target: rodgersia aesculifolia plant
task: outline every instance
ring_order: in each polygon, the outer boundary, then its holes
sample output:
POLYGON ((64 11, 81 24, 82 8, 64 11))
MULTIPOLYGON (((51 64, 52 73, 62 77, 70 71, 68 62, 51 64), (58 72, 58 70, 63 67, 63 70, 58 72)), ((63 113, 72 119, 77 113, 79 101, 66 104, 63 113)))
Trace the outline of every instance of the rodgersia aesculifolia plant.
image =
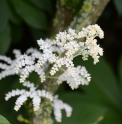
POLYGON ((14 50, 13 52, 15 55, 15 59, 13 60, 5 56, 0 56, 0 60, 5 62, 5 64, 1 63, 0 64, 1 71, 0 75, 0 79, 7 77, 5 76, 15 75, 15 74, 19 75, 20 79, 19 79, 21 84, 29 89, 30 90, 23 89, 19 89, 13 90, 5 95, 5 100, 7 100, 12 97, 17 96, 18 96, 17 101, 16 99, 14 110, 18 111, 23 104, 28 98, 32 98, 33 111, 37 111, 40 107, 42 97, 43 98, 48 98, 44 100, 50 99, 49 100, 53 102, 51 103, 54 113, 55 119, 59 122, 60 122, 62 117, 61 110, 65 108, 66 114, 69 118, 72 112, 72 107, 58 99, 58 95, 54 95, 53 91, 46 91, 46 89, 39 87, 39 84, 43 83, 43 85, 47 83, 48 79, 50 79, 53 84, 53 80, 58 84, 60 84, 65 81, 71 88, 73 91, 73 89, 77 89, 80 84, 83 85, 88 85, 90 81, 91 77, 84 66, 79 66, 75 67, 73 63, 73 59, 78 56, 81 55, 83 60, 87 60, 90 55, 93 59, 93 63, 95 64, 99 61, 99 57, 103 55, 103 50, 97 43, 96 37, 103 38, 104 34, 100 27, 96 24, 94 25, 89 25, 88 27, 84 28, 79 32, 76 32, 76 31, 72 29, 67 29, 69 30, 63 32, 59 32, 56 36, 56 38, 52 40, 51 39, 47 39, 43 40, 44 39, 37 40, 37 42, 40 48, 40 50, 35 49, 31 48, 26 51, 24 55, 23 56, 19 50, 14 50), (37 84, 28 81, 29 74, 34 71, 38 74, 40 78, 40 82, 37 84))

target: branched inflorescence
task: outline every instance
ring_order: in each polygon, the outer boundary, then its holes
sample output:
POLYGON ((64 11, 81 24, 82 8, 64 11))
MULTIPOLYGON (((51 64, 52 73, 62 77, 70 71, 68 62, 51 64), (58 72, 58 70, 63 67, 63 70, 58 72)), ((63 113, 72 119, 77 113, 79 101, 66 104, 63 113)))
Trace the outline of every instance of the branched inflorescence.
POLYGON ((23 90, 16 89, 18 90, 13 90, 7 94, 6 95, 5 100, 7 100, 12 97, 18 95, 20 95, 17 100, 16 100, 14 109, 17 111, 19 110, 21 106, 27 99, 27 98, 31 98, 33 103, 34 111, 37 111, 39 108, 41 101, 41 97, 44 97, 50 99, 52 102, 53 98, 52 95, 48 92, 44 90, 36 90, 36 88, 32 82, 31 84, 28 80, 28 82, 24 82, 23 85, 24 86, 28 87, 29 88, 31 89, 29 91, 22 89, 23 90))
POLYGON ((30 73, 34 71, 35 72, 39 75, 41 84, 46 82, 48 78, 55 79, 59 85, 61 82, 66 81, 72 89, 77 89, 80 84, 84 85, 88 85, 91 79, 90 74, 89 74, 84 66, 81 66, 75 67, 73 63, 73 59, 77 56, 81 55, 83 60, 87 60, 90 55, 93 59, 95 65, 99 61, 99 57, 103 55, 103 50, 97 43, 97 39, 96 41, 95 37, 103 38, 103 32, 100 27, 96 24, 95 24, 82 29, 80 32, 76 33, 76 31, 72 29, 69 29, 56 35, 56 39, 52 40, 51 39, 41 40, 43 39, 37 40, 37 42, 40 48, 40 52, 36 49, 31 48, 26 51, 24 55, 23 56, 19 50, 14 50, 15 57, 14 61, 9 58, 4 56, 0 56, 0 60, 5 62, 7 64, 0 63, 1 72, 0 75, 0 79, 1 79, 7 76, 12 75, 18 74, 20 77, 20 82, 24 86, 25 86, 31 89, 29 91, 22 89, 23 90, 16 89, 18 90, 13 90, 7 94, 6 95, 5 99, 7 100, 12 97, 18 95, 19 95, 18 99, 16 101, 14 109, 18 111, 22 104, 30 97, 32 100, 34 111, 38 110, 40 106, 41 101, 41 97, 44 97, 49 99, 53 101, 52 103, 54 110, 54 114, 56 118, 57 121, 61 121, 61 109, 65 109, 68 114, 66 115, 70 116, 72 111, 71 107, 59 100, 58 100, 56 96, 53 100, 53 96, 48 92, 43 89, 37 89, 35 85, 26 80, 28 79, 30 73), (82 42, 79 41, 82 40, 82 42), (61 73, 56 73, 59 72, 61 73))

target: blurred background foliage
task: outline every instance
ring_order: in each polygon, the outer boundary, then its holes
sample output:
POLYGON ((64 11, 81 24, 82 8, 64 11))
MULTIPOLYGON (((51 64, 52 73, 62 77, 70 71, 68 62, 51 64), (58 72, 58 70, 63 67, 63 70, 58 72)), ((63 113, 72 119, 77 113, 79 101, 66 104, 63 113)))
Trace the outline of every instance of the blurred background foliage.
MULTIPOLYGON (((63 101, 69 103, 73 108, 73 112, 71 118, 66 118, 64 111, 63 113, 62 124, 122 124, 122 59, 121 55, 122 51, 122 0, 111 0, 102 15, 97 22, 101 27, 105 33, 105 38, 99 41, 100 45, 104 48, 104 56, 97 65, 93 65, 91 58, 89 61, 82 61, 80 56, 74 60, 75 65, 81 64, 87 68, 92 77, 92 81, 91 81, 89 86, 80 86, 79 89, 72 91, 65 83, 61 85, 58 91, 59 96, 63 101)), ((25 50, 30 47, 37 47, 36 40, 40 38, 47 38, 52 22, 52 20, 55 15, 55 10, 56 0, 0 0, 0 54, 5 54, 12 57, 12 49, 20 49, 24 53, 25 50)), ((11 98, 7 103, 4 99, 5 94, 12 89, 19 88, 23 87, 18 83, 19 81, 17 76, 11 76, 13 77, 8 77, 0 81, 0 114, 7 118, 11 124, 17 124, 21 123, 17 121, 17 116, 22 114, 24 118, 29 118, 24 107, 22 107, 17 113, 13 109, 16 98, 11 98)), ((79 6, 75 6, 76 1, 69 2, 66 0, 65 1, 69 6, 74 7, 77 11, 79 6)), ((37 75, 29 76, 33 80, 37 80, 37 75)), ((0 116, 0 123, 4 124, 4 117, 0 116)), ((6 120, 5 124, 9 124, 6 120)), ((81 0, 81 4, 84 2, 81 0)), ((54 124, 58 124, 55 121, 54 124)))
POLYGON ((36 46, 36 42, 35 41, 41 37, 44 38, 48 35, 47 34, 51 21, 51 19, 54 15, 55 5, 55 1, 53 0, 22 0, 18 1, 14 0, 0 0, 0 54, 4 54, 8 52, 10 49, 10 51, 14 48, 18 48, 23 50, 23 51, 29 47, 34 47, 36 46))

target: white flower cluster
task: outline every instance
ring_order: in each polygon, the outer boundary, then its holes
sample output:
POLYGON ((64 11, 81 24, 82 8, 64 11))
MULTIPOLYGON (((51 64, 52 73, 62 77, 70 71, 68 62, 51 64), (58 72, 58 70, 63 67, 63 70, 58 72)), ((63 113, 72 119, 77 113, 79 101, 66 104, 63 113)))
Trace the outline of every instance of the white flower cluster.
POLYGON ((69 117, 71 116, 72 112, 72 107, 65 103, 63 103, 63 101, 58 99, 58 98, 57 94, 54 98, 53 102, 53 106, 55 118, 57 122, 61 122, 62 116, 61 110, 63 110, 63 108, 66 112, 66 116, 69 117))
POLYGON ((98 46, 100 45, 97 45, 97 40, 94 38, 98 36, 99 38, 103 38, 104 36, 104 34, 100 27, 96 24, 94 25, 89 25, 88 27, 84 28, 80 32, 76 33, 75 30, 70 29, 66 32, 67 31, 63 32, 59 32, 61 33, 57 34, 56 39, 57 42, 62 42, 63 49, 64 49, 66 57, 70 58, 74 58, 75 56, 82 55, 83 60, 87 60, 89 55, 90 56, 94 59, 94 64, 95 64, 99 61, 98 58, 103 55, 103 49, 98 46), (79 42, 81 38, 84 38, 84 42, 79 42))
POLYGON ((39 109, 41 101, 41 97, 44 97, 50 99, 51 101, 53 100, 53 96, 48 92, 44 90, 36 90, 36 89, 33 83, 28 82, 30 81, 22 83, 23 85, 31 89, 29 91, 22 89, 23 90, 16 89, 18 90, 13 90, 10 92, 6 94, 5 100, 7 100, 11 98, 12 97, 20 95, 17 99, 15 103, 15 106, 14 108, 17 112, 20 108, 22 104, 23 106, 23 103, 28 99, 26 98, 30 98, 32 99, 33 107, 34 111, 37 111, 39 109))
POLYGON ((15 70, 18 75, 19 72, 20 76, 20 82, 23 82, 21 83, 25 82, 26 79, 32 71, 34 71, 38 74, 41 79, 41 82, 45 81, 45 71, 44 73, 43 69, 39 68, 36 64, 35 66, 35 59, 37 59, 31 56, 23 55, 21 55, 19 59, 18 57, 17 64, 15 70))
POLYGON ((76 67, 70 68, 69 68, 62 74, 58 77, 58 81, 57 81, 59 84, 63 82, 64 81, 66 81, 72 89, 74 89, 79 88, 77 87, 81 84, 84 85, 88 85, 90 81, 91 77, 90 78, 90 74, 88 74, 86 69, 84 68, 86 67, 77 66, 79 67, 74 68, 76 67))
MULTIPOLYGON (((76 31, 72 29, 67 29, 69 30, 63 32, 59 32, 54 40, 49 39, 43 40, 42 39, 38 40, 37 41, 38 44, 40 48, 40 52, 36 49, 31 48, 26 51, 24 55, 23 56, 19 50, 15 50, 13 51, 15 55, 15 59, 13 60, 5 56, 0 56, 0 62, 1 60, 0 67, 1 72, 0 75, 0 79, 1 79, 7 76, 17 74, 20 76, 20 82, 21 84, 31 89, 29 91, 22 89, 24 90, 13 90, 6 95, 6 100, 7 100, 13 96, 20 95, 16 101, 14 110, 18 110, 21 106, 29 97, 32 98, 33 108, 34 106, 34 111, 38 110, 41 102, 41 97, 50 98, 48 99, 52 100, 52 98, 51 94, 42 89, 43 90, 36 89, 33 83, 27 82, 27 79, 32 71, 36 72, 39 76, 41 81, 40 82, 44 83, 46 82, 48 78, 54 79, 59 84, 63 82, 64 81, 66 81, 72 89, 77 89, 80 84, 84 85, 88 85, 90 81, 91 78, 85 67, 77 66, 79 67, 74 67, 73 60, 76 56, 81 55, 83 60, 87 60, 90 55, 93 59, 95 64, 99 61, 99 57, 103 55, 103 50, 97 43, 97 39, 96 41, 95 37, 103 38, 104 34, 100 27, 96 24, 95 24, 82 29, 81 31, 77 33, 76 31), (5 64, 2 63, 4 60, 5 64)), ((54 105, 54 113, 59 113, 59 115, 55 114, 56 118, 56 120, 60 121, 61 119, 61 109, 65 109, 67 113, 71 114, 71 108, 55 97, 55 100, 53 101, 54 105), (59 105, 57 104, 61 104, 61 106, 59 105)))
POLYGON ((2 61, 0 64, 0 69, 2 70, 0 74, 0 80, 3 78, 7 77, 5 76, 15 75, 15 70, 14 69, 16 65, 16 61, 17 59, 20 55, 20 51, 18 50, 14 50, 13 52, 15 55, 15 60, 11 60, 11 59, 5 56, 0 55, 0 61, 2 61), (3 64, 4 61, 5 64, 3 64))

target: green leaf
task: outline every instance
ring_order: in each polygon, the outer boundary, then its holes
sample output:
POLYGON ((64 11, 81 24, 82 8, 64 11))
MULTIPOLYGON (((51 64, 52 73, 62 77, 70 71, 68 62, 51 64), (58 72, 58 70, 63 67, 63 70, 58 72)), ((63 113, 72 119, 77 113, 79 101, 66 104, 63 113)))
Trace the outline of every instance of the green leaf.
MULTIPOLYGON (((90 103, 86 100, 81 99, 83 98, 83 95, 79 93, 76 93, 72 91, 72 92, 69 93, 65 92, 62 94, 61 93, 59 97, 60 99, 60 96, 63 101, 64 102, 69 104, 73 109, 73 110, 72 114, 70 118, 67 118, 65 113, 63 113, 62 122, 61 124, 92 124, 92 123, 97 121, 99 117, 100 117, 105 115, 107 111, 106 107, 96 104, 94 104, 90 103)), ((58 124, 58 122, 53 123, 56 124, 58 124)))
POLYGON ((0 124, 10 124, 8 120, 4 117, 1 115, 0 116, 0 124))
POLYGON ((117 10, 120 15, 122 15, 122 0, 114 0, 114 3, 117 10))
POLYGON ((18 0, 11 0, 11 2, 13 5, 16 11, 24 20, 28 25, 38 29, 44 29, 46 30, 48 26, 47 19, 45 13, 41 11, 41 10, 37 8, 32 4, 29 2, 22 0, 16 1, 18 0))
POLYGON ((42 9, 46 11, 51 14, 52 12, 52 1, 50 0, 27 0, 31 2, 41 9, 42 9))
MULTIPOLYGON (((122 96, 119 94, 121 94, 121 90, 120 89, 118 84, 117 86, 117 82, 113 73, 111 69, 107 64, 103 58, 102 59, 101 57, 100 62, 95 65, 91 64, 93 63, 93 60, 90 59, 90 60, 82 62, 83 67, 85 65, 86 68, 91 75, 93 83, 93 85, 91 81, 90 83, 91 84, 84 89, 88 90, 86 91, 87 93, 89 89, 89 94, 93 94, 93 98, 94 96, 96 97, 100 100, 101 100, 105 99, 104 100, 103 104, 108 104, 112 107, 118 111, 121 111, 122 113, 122 96), (97 95, 100 93, 102 95, 97 95)), ((77 64, 79 63, 78 60, 76 60, 77 64)), ((85 86, 81 87, 84 88, 84 87, 85 86)), ((78 57, 77 59, 79 59, 78 57)))
POLYGON ((104 118, 99 124, 121 124, 122 123, 121 116, 120 114, 119 116, 119 114, 109 110, 105 115, 104 118))
POLYGON ((119 65, 119 69, 118 67, 119 71, 120 82, 119 82, 122 88, 122 55, 121 57, 119 65))
POLYGON ((11 1, 7 1, 8 8, 9 12, 8 11, 9 17, 9 19, 14 23, 19 24, 22 20, 20 17, 15 11, 13 7, 10 2, 11 1))
POLYGON ((3 31, 6 26, 7 25, 9 16, 8 15, 8 10, 6 2, 6 0, 0 0, 0 32, 3 31))
POLYGON ((0 54, 2 54, 6 53, 9 48, 11 40, 10 31, 10 26, 9 28, 8 24, 2 32, 0 32, 0 54))

